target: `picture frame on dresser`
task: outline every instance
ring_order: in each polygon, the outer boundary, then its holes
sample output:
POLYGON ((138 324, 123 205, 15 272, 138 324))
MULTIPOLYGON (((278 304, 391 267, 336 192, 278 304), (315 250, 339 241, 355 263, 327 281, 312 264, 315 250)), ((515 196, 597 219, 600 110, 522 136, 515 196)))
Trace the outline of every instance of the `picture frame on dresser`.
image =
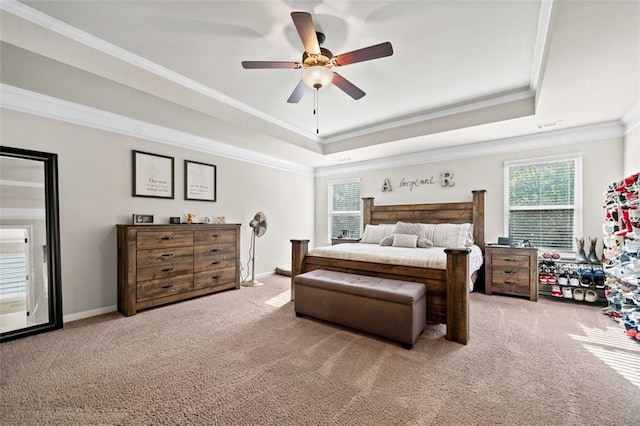
POLYGON ((137 197, 144 197, 174 199, 174 157, 133 150, 132 151, 132 196, 137 197))

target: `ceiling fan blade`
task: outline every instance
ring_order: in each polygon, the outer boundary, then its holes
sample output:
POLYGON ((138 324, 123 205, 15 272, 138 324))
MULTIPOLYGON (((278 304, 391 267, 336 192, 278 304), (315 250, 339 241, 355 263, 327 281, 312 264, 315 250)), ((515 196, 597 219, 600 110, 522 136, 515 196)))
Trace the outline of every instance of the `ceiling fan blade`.
POLYGON ((291 16, 303 44, 305 50, 308 54, 315 55, 320 54, 320 48, 311 14, 304 12, 292 12, 291 16))
POLYGON ((287 101, 289 103, 297 103, 301 100, 304 95, 306 91, 306 87, 303 81, 301 80, 296 87, 290 96, 287 101))
POLYGON ((332 81, 334 85, 335 85, 343 91, 354 99, 357 100, 363 97, 366 93, 360 89, 352 83, 340 75, 334 72, 333 74, 334 76, 332 81))
POLYGON ((371 60, 392 55, 393 53, 393 49, 390 42, 386 42, 360 49, 334 56, 333 61, 335 65, 340 66, 371 60))
POLYGON ((297 69, 301 67, 301 64, 297 62, 277 61, 243 61, 241 66, 245 69, 297 69))

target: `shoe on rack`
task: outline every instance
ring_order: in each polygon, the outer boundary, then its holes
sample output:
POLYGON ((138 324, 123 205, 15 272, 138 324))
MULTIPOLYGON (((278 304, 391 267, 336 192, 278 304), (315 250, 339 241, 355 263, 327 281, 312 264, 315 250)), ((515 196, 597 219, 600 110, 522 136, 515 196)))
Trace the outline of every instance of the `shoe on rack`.
POLYGON ((592 303, 597 301, 599 297, 596 291, 592 290, 593 289, 588 289, 585 293, 584 299, 586 300, 584 301, 590 302, 592 303))
POLYGON ((584 299, 584 290, 580 288, 577 288, 573 290, 573 298, 578 301, 583 301, 584 299))
POLYGON ((559 297, 563 297, 562 291, 561 291, 559 286, 558 285, 554 285, 552 286, 552 290, 551 292, 553 296, 559 297))

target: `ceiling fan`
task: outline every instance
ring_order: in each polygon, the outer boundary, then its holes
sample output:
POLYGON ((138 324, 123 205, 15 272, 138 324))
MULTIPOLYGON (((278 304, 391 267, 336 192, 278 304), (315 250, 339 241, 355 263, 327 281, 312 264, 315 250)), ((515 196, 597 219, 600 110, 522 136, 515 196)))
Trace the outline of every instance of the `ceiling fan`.
POLYGON ((305 51, 300 62, 274 61, 242 61, 243 69, 303 69, 302 78, 288 99, 287 103, 298 103, 302 98, 305 92, 305 86, 318 90, 331 82, 348 95, 357 100, 364 96, 365 92, 337 73, 332 71, 333 68, 393 55, 393 49, 390 42, 386 42, 334 56, 331 51, 321 46, 325 39, 325 34, 316 31, 311 14, 304 12, 292 12, 291 16, 303 44, 305 51))

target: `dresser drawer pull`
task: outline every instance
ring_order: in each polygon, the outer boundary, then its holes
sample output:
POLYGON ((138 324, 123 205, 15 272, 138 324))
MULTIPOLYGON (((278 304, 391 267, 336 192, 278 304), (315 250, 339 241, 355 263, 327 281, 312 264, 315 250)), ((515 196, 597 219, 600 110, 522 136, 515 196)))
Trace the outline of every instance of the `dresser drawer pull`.
POLYGON ((515 285, 519 285, 518 284, 517 282, 505 281, 505 284, 515 285))
POLYGON ((214 276, 213 275, 212 279, 218 281, 220 278, 220 276, 218 275, 214 276))
POLYGON ((213 233, 212 238, 217 238, 220 236, 218 234, 214 234, 213 233))
POLYGON ((217 252, 220 250, 218 249, 212 249, 211 252, 217 252))
POLYGON ((512 270, 506 270, 505 273, 508 274, 513 274, 517 272, 518 271, 512 270))
POLYGON ((162 269, 162 272, 169 272, 173 271, 173 267, 169 268, 162 269))
POLYGON ((161 255, 163 257, 170 257, 174 256, 174 253, 166 253, 161 255))
POLYGON ((221 261, 215 261, 210 264, 212 265, 216 265, 221 263, 221 261))
POLYGON ((514 258, 513 258, 506 258, 503 260, 510 262, 514 262, 518 260, 514 258))
POLYGON ((165 289, 173 287, 173 284, 167 284, 169 285, 165 285, 161 287, 161 288, 165 289))
POLYGON ((171 236, 165 236, 160 239, 164 240, 171 240, 174 238, 171 236))

